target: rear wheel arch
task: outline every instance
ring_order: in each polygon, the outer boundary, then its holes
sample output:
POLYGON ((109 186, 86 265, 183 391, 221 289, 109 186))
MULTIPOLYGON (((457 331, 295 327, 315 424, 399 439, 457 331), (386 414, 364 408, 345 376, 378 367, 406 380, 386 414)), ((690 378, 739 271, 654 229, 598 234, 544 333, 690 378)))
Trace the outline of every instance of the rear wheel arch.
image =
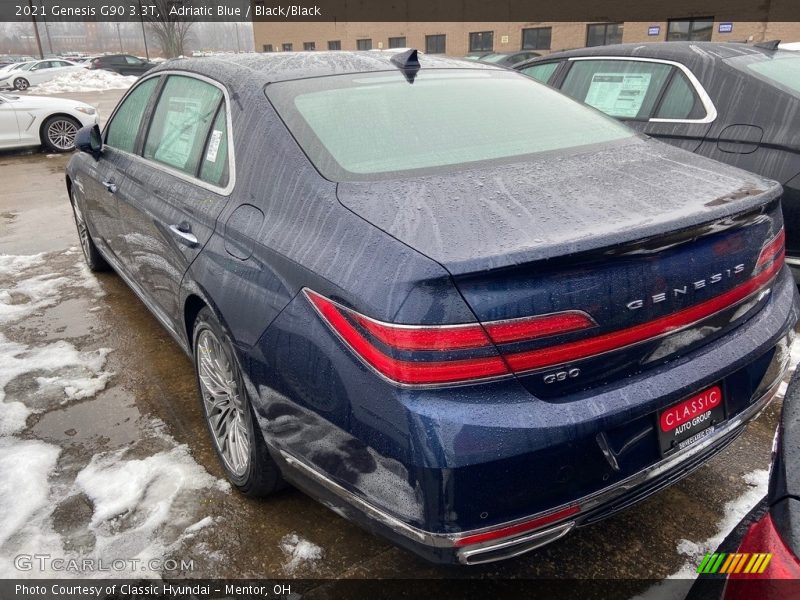
POLYGON ((209 306, 200 296, 194 293, 190 293, 187 297, 184 303, 184 323, 189 349, 193 351, 193 343, 195 323, 198 315, 202 309, 209 306))

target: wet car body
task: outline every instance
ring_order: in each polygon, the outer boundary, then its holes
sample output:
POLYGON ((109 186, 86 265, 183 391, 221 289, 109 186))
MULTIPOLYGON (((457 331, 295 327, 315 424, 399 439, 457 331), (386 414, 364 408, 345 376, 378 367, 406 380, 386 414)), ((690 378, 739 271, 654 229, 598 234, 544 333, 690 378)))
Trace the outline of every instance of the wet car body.
MULTIPOLYGON (((101 252, 189 354, 195 315, 208 306, 229 333, 262 434, 284 477, 344 515, 433 561, 472 564, 517 555, 609 515, 680 478, 727 445, 772 397, 788 362, 787 344, 796 316, 797 291, 782 263, 780 185, 623 131, 614 141, 536 154, 388 173, 347 171, 312 144, 292 108, 335 89, 369 90, 370 81, 415 93, 445 77, 451 86, 468 77, 529 88, 560 111, 589 111, 514 72, 442 58, 421 57, 421 68, 407 68, 374 53, 281 54, 277 55, 176 61, 149 72, 128 95, 152 78, 196 77, 220 87, 228 112, 231 174, 223 186, 210 186, 162 168, 141 156, 107 147, 99 154, 78 153, 67 167, 67 182, 101 252), (726 414, 694 444, 663 450, 657 428, 658 412, 714 386, 722 390, 726 414), (577 322, 583 325, 527 338, 516 329, 577 322)), ((142 150, 154 94, 137 135, 137 153, 142 150)), ((421 118, 412 110, 396 118, 421 118)))
MULTIPOLYGON (((695 105, 689 114, 660 114, 658 104, 632 117, 618 117, 637 130, 673 145, 747 170, 777 181, 784 186, 783 208, 787 230, 787 262, 792 267, 796 278, 800 277, 800 127, 798 123, 800 112, 800 90, 782 85, 759 74, 756 69, 777 60, 800 61, 796 54, 766 45, 762 47, 738 43, 659 42, 643 44, 625 44, 594 47, 556 53, 513 66, 522 72, 535 66, 554 65, 541 73, 547 83, 572 95, 564 85, 574 65, 588 65, 587 61, 604 61, 604 71, 626 71, 625 65, 638 64, 675 66, 668 78, 684 81, 694 89, 695 105)), ((670 81, 666 80, 660 90, 653 88, 647 92, 660 98, 663 106, 670 81)))

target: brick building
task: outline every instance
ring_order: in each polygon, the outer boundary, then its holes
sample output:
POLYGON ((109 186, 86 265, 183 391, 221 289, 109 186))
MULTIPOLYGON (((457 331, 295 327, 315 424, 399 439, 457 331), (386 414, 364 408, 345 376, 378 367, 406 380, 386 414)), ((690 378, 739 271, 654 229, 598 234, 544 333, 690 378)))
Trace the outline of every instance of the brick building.
POLYGON ((255 51, 350 50, 385 49, 395 47, 413 47, 429 53, 462 56, 469 52, 484 51, 502 52, 529 49, 544 53, 593 45, 617 43, 675 40, 758 42, 777 39, 787 42, 800 41, 800 22, 760 21, 732 21, 718 20, 712 15, 686 18, 677 13, 675 18, 663 21, 591 22, 304 22, 254 22, 255 51))

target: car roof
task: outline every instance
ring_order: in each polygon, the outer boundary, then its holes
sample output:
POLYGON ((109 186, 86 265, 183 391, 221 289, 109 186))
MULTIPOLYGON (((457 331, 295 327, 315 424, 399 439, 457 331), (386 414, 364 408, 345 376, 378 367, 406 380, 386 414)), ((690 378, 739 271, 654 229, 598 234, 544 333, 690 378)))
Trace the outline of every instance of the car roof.
MULTIPOLYGON (((164 70, 185 70, 208 76, 223 83, 234 82, 245 73, 250 83, 261 85, 274 82, 325 76, 399 70, 398 66, 390 61, 397 53, 362 51, 310 51, 304 52, 255 53, 206 57, 173 59, 156 67, 149 73, 155 73, 164 70)), ((420 54, 418 58, 422 70, 441 69, 505 70, 488 64, 466 62, 460 59, 420 54)))

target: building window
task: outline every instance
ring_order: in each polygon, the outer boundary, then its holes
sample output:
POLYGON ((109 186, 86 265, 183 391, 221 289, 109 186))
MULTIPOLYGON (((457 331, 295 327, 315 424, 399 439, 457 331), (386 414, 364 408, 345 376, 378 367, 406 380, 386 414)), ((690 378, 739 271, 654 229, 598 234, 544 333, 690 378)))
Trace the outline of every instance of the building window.
POLYGON ((263 52, 272 52, 274 51, 273 46, 272 44, 263 44, 263 52))
POLYGON ((587 29, 586 46, 598 46, 622 43, 624 23, 603 23, 601 24, 591 24, 587 25, 587 29))
POLYGON ((389 37, 388 40, 388 48, 406 48, 406 37, 389 37))
POLYGON ((293 47, 292 43, 283 43, 282 46, 282 50, 285 52, 291 52, 293 48, 293 47))
POLYGON ((445 54, 446 50, 446 35, 442 34, 437 34, 435 35, 426 35, 425 40, 425 50, 426 54, 445 54))
POLYGON ((315 46, 315 42, 305 42, 304 41, 303 46, 304 51, 313 51, 316 49, 315 46))
POLYGON ((471 32, 469 35, 469 52, 489 51, 493 51, 493 31, 486 31, 482 32, 471 32))
POLYGON ((341 50, 341 41, 337 40, 335 41, 328 41, 328 50, 341 50))
POLYGON ((539 28, 522 29, 522 49, 539 50, 549 50, 551 46, 552 27, 543 27, 539 28))
POLYGON ((667 41, 711 41, 714 21, 714 17, 703 17, 705 18, 687 19, 676 19, 668 21, 667 41))
POLYGON ((372 39, 357 39, 357 50, 363 51, 372 49, 372 39))

